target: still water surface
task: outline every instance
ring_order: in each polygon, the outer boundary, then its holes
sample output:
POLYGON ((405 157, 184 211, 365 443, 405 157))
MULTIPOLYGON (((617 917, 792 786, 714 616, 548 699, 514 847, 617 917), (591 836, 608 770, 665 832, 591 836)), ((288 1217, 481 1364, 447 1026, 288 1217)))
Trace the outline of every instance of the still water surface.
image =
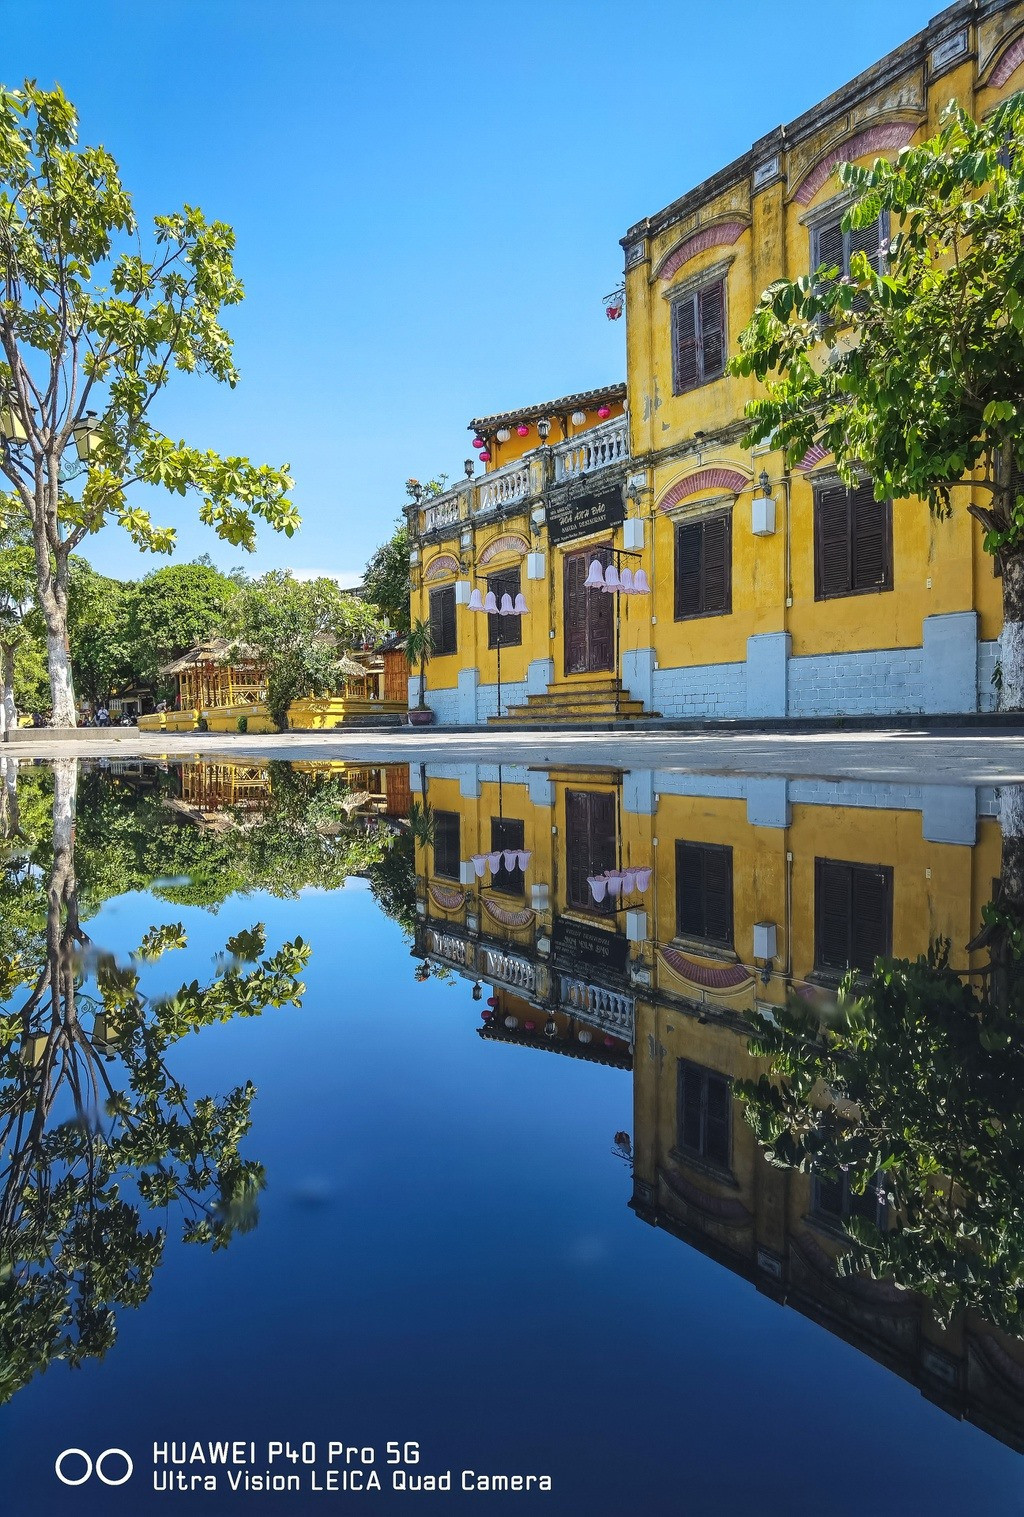
MULTIPOLYGON (((769 1068, 746 1051, 756 1009, 785 1028, 787 1004, 831 1005, 843 966, 868 969, 877 954, 911 961, 945 936, 954 970, 983 967, 998 950, 975 939, 1007 868, 996 793, 685 776, 431 766, 372 771, 333 766, 14 765, 6 761, 0 826, 0 1028, 0 1326, 4 1507, 14 1517, 54 1513, 422 1511, 963 1513, 1021 1511, 1024 1349, 1006 1323, 1021 1257, 1005 1186, 983 1192, 1006 1216, 1007 1253, 980 1282, 929 1223, 921 1283, 962 1292, 946 1327, 942 1300, 833 1267, 861 1217, 890 1240, 914 1203, 911 1183, 880 1181, 860 1196, 826 1147, 814 1176, 765 1162, 736 1086, 769 1068), (69 1449, 127 1451, 135 1471, 123 1486, 60 1484, 53 1462, 69 1449), (238 1465, 163 1462, 210 1440, 241 1440, 238 1465), (379 1478, 381 1491, 325 1490, 347 1458, 334 1444, 379 1478), (396 1492, 389 1443, 408 1482, 452 1473, 451 1493, 396 1492), (486 1491, 481 1477, 547 1476, 552 1490, 486 1491), (216 1480, 216 1491, 165 1489, 177 1472, 216 1480), (277 1494, 254 1487, 268 1469, 300 1486, 277 1494)), ((1001 1078, 1015 1079, 1017 992, 979 974, 970 982, 993 1027, 975 1083, 992 1094, 985 1113, 947 1110, 991 1170, 1014 1156, 1001 1078)), ((906 1121, 925 1127, 947 1048, 924 1038, 906 1121)), ((955 996, 939 970, 924 1019, 941 1020, 955 996)), ((876 1056, 873 1090, 904 1078, 876 1056)))

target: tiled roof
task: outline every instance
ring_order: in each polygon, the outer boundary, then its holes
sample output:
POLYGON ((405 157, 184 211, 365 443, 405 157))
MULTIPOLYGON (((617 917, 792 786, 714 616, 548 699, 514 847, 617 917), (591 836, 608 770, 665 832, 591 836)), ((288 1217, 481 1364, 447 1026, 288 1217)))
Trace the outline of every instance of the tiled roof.
POLYGON ((566 396, 540 404, 470 420, 469 430, 485 435, 492 433, 500 427, 568 413, 576 409, 592 409, 604 403, 626 401, 626 383, 621 382, 566 396))

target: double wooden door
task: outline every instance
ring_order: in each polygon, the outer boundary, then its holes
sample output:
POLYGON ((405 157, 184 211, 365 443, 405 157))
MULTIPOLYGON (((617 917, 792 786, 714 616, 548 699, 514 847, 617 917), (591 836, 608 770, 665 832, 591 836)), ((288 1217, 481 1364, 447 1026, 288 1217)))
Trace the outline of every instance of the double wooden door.
POLYGON ((602 548, 594 548, 566 554, 564 560, 564 671, 565 675, 613 670, 615 649, 614 596, 597 589, 588 589, 585 583, 591 562, 597 559, 605 569, 613 560, 612 551, 602 548))

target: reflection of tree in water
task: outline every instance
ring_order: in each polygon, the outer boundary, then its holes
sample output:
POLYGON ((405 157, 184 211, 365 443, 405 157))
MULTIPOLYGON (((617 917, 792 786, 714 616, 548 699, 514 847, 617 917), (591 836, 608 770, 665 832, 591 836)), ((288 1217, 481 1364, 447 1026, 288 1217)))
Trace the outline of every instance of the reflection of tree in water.
MULTIPOLYGON (((262 924, 227 941, 228 965, 203 986, 193 980, 168 997, 149 998, 139 988, 143 964, 186 942, 180 924, 151 929, 127 965, 96 950, 82 927, 82 898, 76 874, 75 825, 76 762, 59 760, 52 771, 52 859, 41 874, 42 845, 32 847, 33 869, 24 870, 28 810, 37 826, 44 777, 36 770, 24 804, 11 784, 8 760, 0 816, 0 997, 0 1240, 0 1402, 58 1357, 74 1363, 105 1352, 116 1336, 116 1308, 144 1302, 163 1249, 164 1227, 143 1225, 144 1209, 182 1208, 184 1239, 218 1248, 252 1225, 264 1170, 239 1152, 249 1126, 254 1087, 246 1082, 222 1097, 191 1098, 169 1067, 166 1055, 184 1035, 216 1022, 260 1014, 268 1006, 298 1005, 303 989, 299 977, 310 951, 300 938, 267 956, 262 924)), ((130 886, 116 861, 103 881, 92 859, 90 904, 130 886)))
POLYGON ((966 949, 985 952, 981 969, 951 964, 950 943, 943 941, 915 961, 878 959, 870 973, 845 977, 835 1004, 793 1000, 772 1019, 757 1014, 751 1052, 768 1060, 771 1073, 738 1085, 752 1128, 772 1163, 807 1170, 848 1189, 853 1201, 840 1273, 864 1272, 929 1296, 942 1323, 971 1307, 1013 1335, 1024 1336, 1024 1201, 1021 1177, 1024 1141, 1024 789, 1010 786, 1002 795, 1003 856, 995 898, 983 910, 984 928, 966 949))

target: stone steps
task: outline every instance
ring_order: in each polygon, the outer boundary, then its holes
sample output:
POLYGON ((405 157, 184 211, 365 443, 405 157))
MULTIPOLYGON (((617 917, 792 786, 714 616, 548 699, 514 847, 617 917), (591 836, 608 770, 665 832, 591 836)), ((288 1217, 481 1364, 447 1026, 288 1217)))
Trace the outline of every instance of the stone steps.
POLYGON ((626 694, 619 680, 606 679, 554 686, 542 693, 530 694, 525 704, 514 706, 502 715, 489 718, 489 725, 515 726, 543 722, 584 725, 623 720, 636 721, 655 717, 659 714, 646 711, 642 702, 626 694))

